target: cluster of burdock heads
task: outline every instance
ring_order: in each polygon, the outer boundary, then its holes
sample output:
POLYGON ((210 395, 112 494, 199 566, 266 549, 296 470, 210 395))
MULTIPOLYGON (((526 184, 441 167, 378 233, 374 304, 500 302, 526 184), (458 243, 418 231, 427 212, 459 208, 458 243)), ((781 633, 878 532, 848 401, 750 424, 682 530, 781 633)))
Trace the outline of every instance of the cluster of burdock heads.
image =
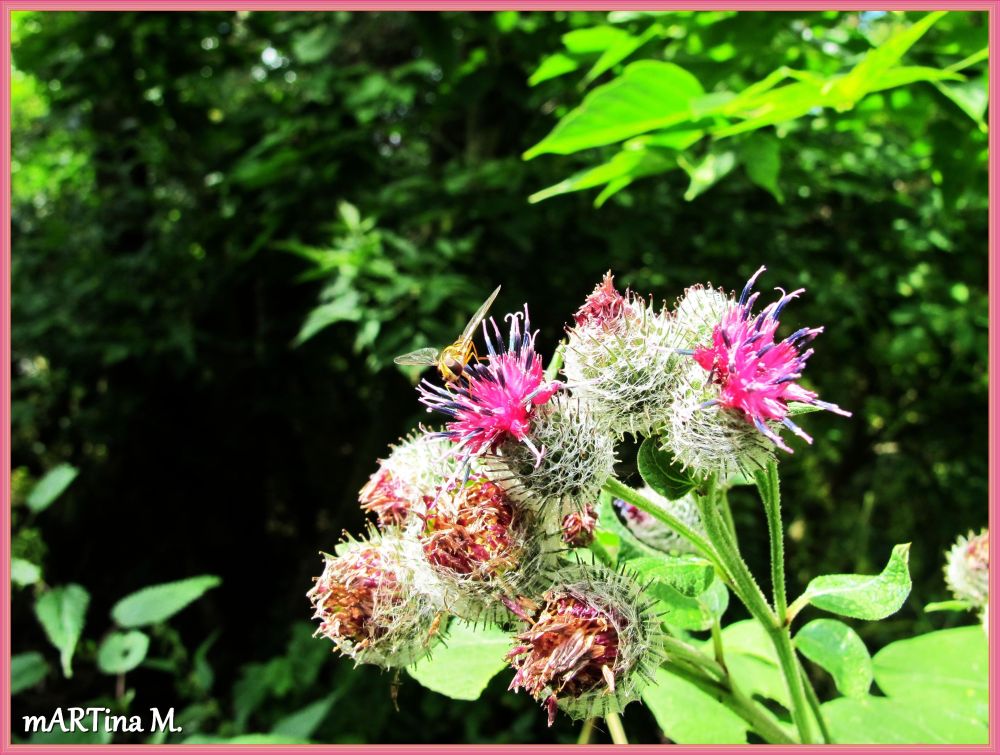
MULTIPOLYGON (((364 539, 341 542, 309 592, 321 634, 357 662, 398 669, 426 657, 446 638, 449 617, 497 624, 510 629, 511 690, 526 690, 547 708, 550 726, 560 708, 575 719, 617 714, 642 691, 664 659, 664 627, 635 576, 575 555, 590 542, 596 523, 596 498, 614 474, 617 446, 626 436, 654 438, 692 478, 748 476, 774 459, 777 451, 791 452, 786 434, 812 440, 788 415, 796 404, 850 415, 797 383, 812 350, 805 346, 823 329, 803 328, 778 341, 779 314, 802 290, 786 293, 754 313, 759 294, 752 291, 762 266, 737 298, 710 286, 691 286, 671 309, 615 288, 610 272, 576 312, 558 357, 547 368, 536 349, 527 309, 504 317, 506 337, 494 319, 483 321, 485 355, 443 372, 443 383, 420 382, 417 392, 428 409, 444 416, 441 429, 419 431, 399 441, 360 492, 360 503, 377 521, 364 539)), ((620 501, 620 515, 646 543, 664 550, 683 550, 683 538, 620 501)), ((677 514, 698 530, 696 508, 677 514)))

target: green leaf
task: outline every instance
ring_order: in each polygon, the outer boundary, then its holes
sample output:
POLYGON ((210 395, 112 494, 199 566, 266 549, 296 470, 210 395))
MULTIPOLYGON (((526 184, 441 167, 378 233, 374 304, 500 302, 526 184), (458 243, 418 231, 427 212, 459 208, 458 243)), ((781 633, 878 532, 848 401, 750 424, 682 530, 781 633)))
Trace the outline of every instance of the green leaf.
POLYGON ((976 79, 956 84, 937 84, 937 88, 975 122, 982 128, 986 126, 984 118, 988 104, 988 79, 985 75, 976 79))
POLYGON ((656 61, 640 61, 628 65, 620 76, 611 82, 593 90, 578 107, 565 116, 544 139, 525 153, 525 160, 545 153, 568 154, 592 147, 608 144, 647 132, 680 123, 690 117, 690 99, 704 93, 701 85, 693 75, 674 64, 656 61))
MULTIPOLYGON (((768 698, 788 708, 789 704, 788 690, 781 670, 773 644, 761 625, 754 620, 743 620, 729 625, 722 630, 722 640, 726 658, 727 667, 740 688, 748 694, 768 698)), ((707 652, 711 652, 711 640, 704 645, 707 652)))
POLYGON ((53 588, 39 597, 35 604, 35 614, 42 626, 48 639, 60 652, 60 660, 63 673, 66 678, 72 678, 71 661, 85 622, 86 613, 90 598, 89 594, 81 585, 72 584, 61 587, 53 588))
POLYGON ((654 24, 639 36, 627 35, 619 39, 604 50, 597 61, 584 77, 583 83, 586 87, 601 75, 630 56, 649 41, 662 33, 663 29, 658 24, 654 24))
POLYGON ((529 86, 535 86, 543 82, 569 73, 578 69, 580 64, 577 60, 562 53, 555 53, 544 58, 535 71, 528 80, 529 86))
POLYGON ((136 667, 145 659, 149 646, 149 637, 143 632, 136 630, 125 632, 114 631, 105 637, 98 649, 97 660, 98 667, 102 673, 113 675, 126 673, 136 667))
POLYGON ((847 697, 862 698, 867 697, 873 679, 872 660, 863 641, 852 628, 837 620, 829 619, 817 619, 802 627, 796 635, 794 641, 798 651, 831 674, 839 691, 847 697))
POLYGON ((778 139, 770 134, 757 133, 741 145, 741 161, 749 178, 753 183, 770 192, 779 203, 784 203, 784 196, 778 184, 778 178, 780 171, 780 145, 778 139))
POLYGON ((983 722, 965 713, 944 707, 927 700, 897 700, 893 698, 867 697, 862 699, 839 698, 823 704, 821 708, 835 743, 846 744, 987 744, 989 731, 983 722))
POLYGON ((684 195, 685 200, 691 201, 706 191, 728 174, 736 167, 737 161, 735 153, 731 151, 709 151, 699 162, 692 164, 681 160, 679 164, 689 174, 690 184, 684 195))
POLYGON ((651 711, 665 736, 679 744, 746 744, 747 723, 727 707, 691 683, 661 668, 656 671, 655 682, 642 692, 643 701, 651 711))
POLYGON ((573 30, 564 34, 561 39, 567 51, 575 55, 591 55, 600 53, 613 46, 620 41, 629 37, 628 33, 623 30, 609 26, 604 25, 593 27, 573 30))
POLYGON ((680 556, 664 555, 660 557, 641 557, 628 562, 628 567, 637 572, 641 582, 652 580, 669 585, 682 594, 689 597, 695 597, 706 591, 710 586, 714 578, 714 570, 711 564, 698 556, 680 556))
POLYGON ((72 483, 79 473, 78 469, 68 464, 60 464, 47 472, 37 483, 27 498, 26 502, 29 509, 36 513, 47 509, 68 487, 72 483))
POLYGON ((293 346, 299 346, 330 325, 340 322, 358 322, 361 318, 360 299, 356 292, 350 292, 349 294, 319 305, 310 311, 298 334, 293 341, 293 346))
POLYGON ((915 23, 896 32, 880 45, 866 53, 865 57, 846 75, 837 80, 831 90, 831 100, 841 108, 848 107, 872 90, 879 78, 889 69, 894 66, 916 41, 920 39, 929 28, 945 15, 945 11, 936 11, 928 14, 915 23))
POLYGON ((41 578, 41 569, 36 565, 24 559, 13 557, 11 560, 11 578, 12 582, 15 586, 22 587, 37 583, 41 578))
POLYGON ((307 741, 328 715, 334 703, 340 696, 338 692, 334 692, 329 695, 311 704, 280 719, 271 730, 271 735, 307 741))
POLYGON ((138 627, 161 622, 169 618, 203 595, 207 591, 221 584, 221 578, 211 575, 204 575, 148 587, 131 594, 118 601, 111 609, 111 616, 118 625, 125 628, 138 627))
POLYGON ((932 632, 892 643, 877 653, 874 658, 875 679, 884 693, 894 698, 932 699, 939 700, 942 705, 968 705, 985 718, 988 699, 988 643, 983 627, 979 624, 932 632))
POLYGON ((724 613, 728 605, 728 591, 723 582, 716 578, 706 590, 696 597, 687 596, 669 584, 653 579, 646 588, 646 594, 658 601, 656 609, 662 622, 681 629, 696 631, 702 631, 710 628, 713 622, 724 613))
POLYGON ((871 83, 870 91, 874 92, 919 82, 960 81, 964 78, 961 75, 948 70, 922 66, 897 66, 884 72, 871 83))
POLYGON ((463 621, 451 621, 444 644, 436 649, 432 657, 422 660, 407 668, 410 675, 426 688, 455 699, 464 700, 477 700, 492 678, 507 666, 505 655, 511 648, 511 636, 494 625, 480 628, 463 621))
POLYGON ((911 583, 908 569, 909 543, 894 546, 889 562, 881 574, 872 576, 860 575, 826 575, 812 579, 801 599, 821 609, 844 616, 867 620, 879 620, 897 612, 910 593, 911 583))
POLYGON ((655 439, 647 438, 641 444, 637 458, 637 463, 640 474, 647 485, 669 500, 678 500, 695 488, 695 482, 678 466, 674 463, 669 453, 660 449, 655 439))
POLYGON ((639 149, 619 151, 606 162, 581 171, 551 186, 532 194, 529 198, 529 202, 536 203, 558 195, 583 190, 625 178, 632 180, 647 175, 666 171, 676 167, 676 159, 664 151, 639 149))
POLYGON ((10 662, 11 687, 10 694, 15 695, 36 685, 43 680, 48 671, 48 666, 42 654, 37 652, 28 652, 11 656, 10 662))

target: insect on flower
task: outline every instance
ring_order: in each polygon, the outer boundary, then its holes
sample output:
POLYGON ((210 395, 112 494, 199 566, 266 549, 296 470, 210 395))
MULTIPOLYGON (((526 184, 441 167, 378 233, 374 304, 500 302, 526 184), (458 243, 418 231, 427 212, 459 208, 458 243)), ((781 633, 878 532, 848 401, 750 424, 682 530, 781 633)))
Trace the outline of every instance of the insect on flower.
POLYGON ((421 367, 435 366, 444 380, 449 383, 459 380, 471 359, 478 356, 473 341, 474 332, 485 317, 493 302, 499 293, 501 287, 499 285, 479 308, 466 325, 461 335, 451 344, 440 350, 431 347, 419 349, 409 353, 395 357, 394 362, 400 365, 423 366, 421 367))

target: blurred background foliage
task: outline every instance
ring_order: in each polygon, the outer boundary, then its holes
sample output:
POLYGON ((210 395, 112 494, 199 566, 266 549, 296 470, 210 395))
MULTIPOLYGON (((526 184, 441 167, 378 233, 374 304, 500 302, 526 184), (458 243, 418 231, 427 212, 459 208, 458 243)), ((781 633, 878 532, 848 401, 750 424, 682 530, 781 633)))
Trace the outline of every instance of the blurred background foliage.
MULTIPOLYGON (((737 289, 760 264, 769 265, 764 284, 809 290, 788 312, 792 325, 826 325, 806 377, 822 396, 856 412, 852 421, 812 414, 807 424, 816 444, 782 460, 793 596, 817 573, 878 571, 894 543, 912 541, 913 595, 890 621, 856 626, 873 651, 894 639, 965 620, 959 615, 922 613, 924 603, 943 598, 942 553, 958 533, 985 524, 987 509, 987 254, 986 13, 948 13, 905 51, 900 65, 961 74, 918 76, 883 91, 854 90, 850 105, 817 101, 742 138, 719 133, 720 120, 688 124, 698 137, 589 145, 521 158, 598 87, 624 75, 635 61, 667 61, 689 72, 717 103, 780 70, 795 70, 806 83, 844 73, 922 15, 897 13, 506 13, 13 13, 13 316, 12 435, 14 555, 41 568, 12 598, 13 652, 32 655, 33 683, 14 698, 14 717, 100 699, 116 710, 176 706, 186 731, 172 739, 266 735, 326 742, 460 742, 574 741, 575 728, 562 718, 551 730, 532 701, 504 692, 507 674, 492 681, 483 705, 446 700, 404 677, 393 710, 392 676, 337 660, 310 632, 305 591, 341 532, 363 528, 355 495, 389 444, 423 417, 407 374, 390 364, 395 353, 450 341, 488 291, 502 283, 497 314, 530 304, 541 347, 551 351, 571 313, 609 267, 624 285, 670 300, 698 280, 737 289), (114 627, 105 617, 118 599, 138 588, 200 574, 218 575, 223 582, 169 621, 154 625, 147 660, 120 679, 102 672, 97 645, 114 627), (72 679, 66 679, 34 616, 34 597, 72 581, 91 595, 72 679), (537 194, 629 151, 625 181, 537 194), (79 473, 51 506, 30 506, 34 480, 65 462, 79 473)), ((732 502, 755 572, 766 570, 766 530, 749 492, 736 490, 732 502)), ((634 705, 624 720, 635 741, 655 741, 656 728, 646 710, 634 705)))

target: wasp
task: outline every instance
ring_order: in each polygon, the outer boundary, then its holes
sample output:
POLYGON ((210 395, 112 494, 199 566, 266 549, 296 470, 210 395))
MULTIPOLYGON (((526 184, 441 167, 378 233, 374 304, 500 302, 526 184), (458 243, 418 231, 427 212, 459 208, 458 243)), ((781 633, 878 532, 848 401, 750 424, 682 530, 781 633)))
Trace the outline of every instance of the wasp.
POLYGON ((479 359, 473 342, 474 332, 485 317, 490 307, 501 289, 499 285, 479 308, 466 325, 461 335, 451 344, 439 350, 432 347, 424 348, 394 358, 395 364, 426 367, 435 366, 446 383, 457 381, 461 376, 466 366, 474 356, 479 359))

